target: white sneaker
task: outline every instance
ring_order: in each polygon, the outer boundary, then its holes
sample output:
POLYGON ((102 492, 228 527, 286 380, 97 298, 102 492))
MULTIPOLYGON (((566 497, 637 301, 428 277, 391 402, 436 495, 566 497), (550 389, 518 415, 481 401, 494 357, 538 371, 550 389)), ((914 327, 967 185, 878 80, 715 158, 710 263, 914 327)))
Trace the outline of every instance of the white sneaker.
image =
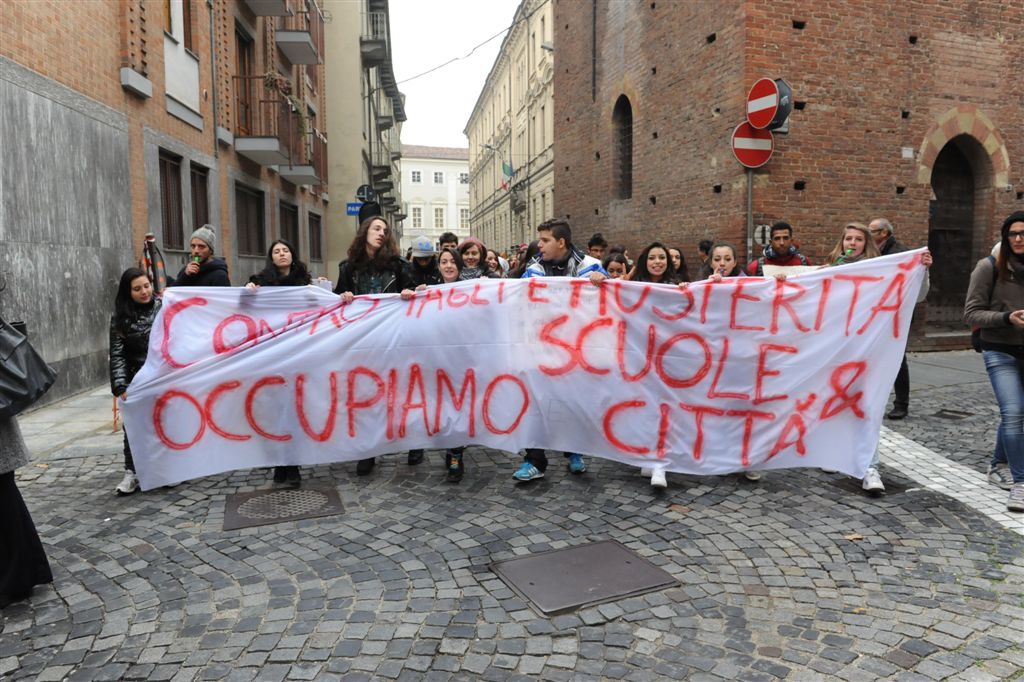
POLYGON ((667 482, 664 470, 659 469, 652 471, 650 479, 652 488, 660 488, 662 489, 667 488, 667 482))
POLYGON ((744 471, 744 475, 747 480, 756 482, 761 480, 762 476, 761 472, 753 471, 744 471))
POLYGON ((642 467, 640 470, 641 475, 648 478, 651 477, 654 472, 654 469, 649 467, 642 467))
POLYGON ((137 492, 140 488, 136 474, 130 470, 125 470, 124 476, 120 483, 116 486, 115 491, 120 495, 127 495, 137 492))
POLYGON ((1003 489, 1008 491, 1012 489, 1013 483, 1011 475, 1007 464, 996 464, 989 467, 987 475, 989 482, 994 484, 1003 489))
POLYGON ((880 475, 876 467, 869 467, 862 481, 862 488, 872 496, 880 495, 886 491, 880 475))
POLYGON ((1007 502, 1007 510, 1017 512, 1024 512, 1024 482, 1014 483, 1010 490, 1007 502))

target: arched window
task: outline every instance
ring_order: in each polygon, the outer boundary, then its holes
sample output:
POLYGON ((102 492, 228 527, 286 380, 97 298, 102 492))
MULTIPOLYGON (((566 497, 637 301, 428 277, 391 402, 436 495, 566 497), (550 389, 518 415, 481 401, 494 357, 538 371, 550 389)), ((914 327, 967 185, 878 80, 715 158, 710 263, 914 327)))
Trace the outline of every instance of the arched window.
POLYGON ((632 145, 633 119, 632 108, 629 100, 625 95, 621 95, 616 102, 613 112, 613 191, 616 199, 629 199, 632 195, 632 145))

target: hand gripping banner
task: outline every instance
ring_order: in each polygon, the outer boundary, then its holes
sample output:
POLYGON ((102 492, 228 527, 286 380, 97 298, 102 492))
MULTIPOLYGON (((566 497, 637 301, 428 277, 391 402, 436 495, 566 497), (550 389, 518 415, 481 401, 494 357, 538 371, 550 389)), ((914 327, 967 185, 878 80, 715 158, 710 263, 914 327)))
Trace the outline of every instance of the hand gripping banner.
POLYGON ((397 295, 359 296, 350 305, 318 287, 170 288, 152 331, 147 361, 130 386, 122 410, 143 489, 240 468, 347 461, 416 448, 441 448, 477 444, 514 453, 527 446, 577 452, 630 464, 706 476, 756 468, 823 467, 862 477, 876 447, 883 411, 903 354, 916 297, 925 275, 920 250, 805 273, 786 280, 747 277, 694 283, 687 288, 607 280, 598 287, 583 279, 478 280, 428 288, 406 302, 397 295))

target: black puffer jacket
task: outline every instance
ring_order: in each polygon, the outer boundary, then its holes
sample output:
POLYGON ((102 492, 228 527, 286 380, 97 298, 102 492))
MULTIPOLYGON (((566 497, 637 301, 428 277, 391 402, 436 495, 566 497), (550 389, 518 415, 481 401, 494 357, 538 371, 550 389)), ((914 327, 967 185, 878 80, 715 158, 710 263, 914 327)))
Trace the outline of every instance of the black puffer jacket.
POLYGON ((180 270, 176 278, 168 286, 172 287, 193 286, 231 286, 227 266, 224 260, 219 258, 212 258, 201 264, 198 272, 191 276, 185 274, 185 266, 180 270))
POLYGON ((145 307, 138 306, 134 315, 122 322, 117 315, 112 315, 110 323, 110 340, 109 371, 112 394, 118 397, 124 393, 134 377, 144 364, 147 356, 150 332, 157 313, 162 305, 160 299, 154 299, 153 305, 145 307))

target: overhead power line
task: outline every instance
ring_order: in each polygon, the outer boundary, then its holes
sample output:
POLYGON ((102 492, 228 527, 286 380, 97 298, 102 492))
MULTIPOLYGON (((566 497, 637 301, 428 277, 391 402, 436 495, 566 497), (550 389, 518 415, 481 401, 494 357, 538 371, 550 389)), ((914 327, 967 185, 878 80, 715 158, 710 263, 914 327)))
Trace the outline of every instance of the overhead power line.
POLYGON ((476 51, 483 46, 513 29, 516 24, 527 20, 550 0, 544 0, 528 14, 517 20, 505 28, 476 45, 466 54, 460 57, 455 57, 441 64, 416 75, 397 82, 396 85, 400 85, 425 76, 451 64, 468 58, 473 55, 476 51))

